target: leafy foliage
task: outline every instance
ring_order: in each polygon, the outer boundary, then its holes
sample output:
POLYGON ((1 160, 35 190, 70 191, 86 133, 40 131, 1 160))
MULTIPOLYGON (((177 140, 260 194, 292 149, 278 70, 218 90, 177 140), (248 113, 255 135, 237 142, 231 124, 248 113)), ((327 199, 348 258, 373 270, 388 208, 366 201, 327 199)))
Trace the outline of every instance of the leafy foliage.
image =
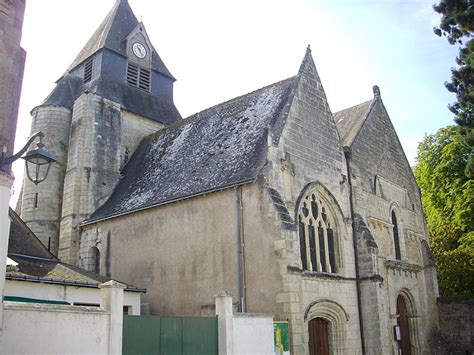
POLYGON ((443 297, 470 295, 474 294, 474 178, 466 176, 465 170, 471 150, 464 142, 464 138, 461 133, 462 128, 458 126, 449 126, 439 130, 435 135, 427 135, 419 145, 414 173, 422 193, 422 199, 429 231, 433 255, 437 266, 440 292, 443 297))
POLYGON ((441 21, 440 26, 434 28, 434 32, 439 36, 445 36, 450 44, 461 44, 459 55, 456 59, 457 68, 452 68, 452 74, 451 81, 444 84, 449 91, 456 94, 456 102, 448 106, 451 111, 456 115, 455 122, 461 126, 465 144, 471 148, 471 151, 465 173, 469 176, 474 177, 474 124, 473 120, 474 96, 474 41, 473 37, 474 31, 474 0, 441 0, 438 5, 433 6, 434 10, 443 15, 441 21))

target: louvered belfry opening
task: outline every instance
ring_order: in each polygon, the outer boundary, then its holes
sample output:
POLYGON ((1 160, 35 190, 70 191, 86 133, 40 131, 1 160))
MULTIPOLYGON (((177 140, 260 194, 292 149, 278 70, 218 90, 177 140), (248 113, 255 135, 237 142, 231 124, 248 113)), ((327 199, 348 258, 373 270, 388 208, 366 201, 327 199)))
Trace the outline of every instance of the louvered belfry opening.
POLYGON ((143 68, 136 64, 129 62, 127 68, 127 83, 132 86, 148 91, 150 91, 151 75, 150 70, 143 68))
POLYGON ((90 81, 91 81, 92 77, 93 62, 93 58, 91 56, 84 64, 84 71, 83 82, 86 83, 90 81))

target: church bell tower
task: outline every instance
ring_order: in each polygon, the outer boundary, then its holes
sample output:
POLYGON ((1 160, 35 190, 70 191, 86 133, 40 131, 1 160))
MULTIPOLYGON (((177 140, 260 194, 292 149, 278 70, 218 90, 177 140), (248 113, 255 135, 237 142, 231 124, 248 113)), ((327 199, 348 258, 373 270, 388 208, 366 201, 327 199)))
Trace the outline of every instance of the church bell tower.
POLYGON ((20 207, 21 217, 46 246, 63 261, 79 265, 78 256, 80 224, 106 200, 120 179, 120 170, 143 138, 182 118, 173 103, 173 86, 175 79, 164 64, 151 42, 143 24, 138 21, 126 0, 118 0, 112 9, 60 79, 54 89, 42 104, 32 110, 32 132, 42 130, 45 134, 45 144, 58 161, 51 169, 47 184, 35 185, 24 178, 20 207))

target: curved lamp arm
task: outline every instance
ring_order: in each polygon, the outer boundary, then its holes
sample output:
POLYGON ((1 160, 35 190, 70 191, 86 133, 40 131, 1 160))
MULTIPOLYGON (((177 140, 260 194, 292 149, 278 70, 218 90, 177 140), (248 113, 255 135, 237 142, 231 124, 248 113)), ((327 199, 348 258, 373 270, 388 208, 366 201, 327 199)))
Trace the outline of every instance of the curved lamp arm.
POLYGON ((2 153, 2 158, 0 162, 0 170, 4 165, 8 165, 12 163, 18 159, 22 156, 37 137, 40 137, 40 141, 44 136, 44 133, 40 131, 35 133, 31 136, 26 144, 20 151, 13 155, 9 157, 5 157, 2 153))

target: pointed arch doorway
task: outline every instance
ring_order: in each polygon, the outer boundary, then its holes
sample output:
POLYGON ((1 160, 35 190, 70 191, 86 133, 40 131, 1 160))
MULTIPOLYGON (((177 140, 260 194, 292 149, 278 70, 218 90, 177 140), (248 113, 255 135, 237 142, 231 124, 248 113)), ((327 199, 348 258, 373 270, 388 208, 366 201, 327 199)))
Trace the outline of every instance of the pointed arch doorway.
POLYGON ((308 325, 309 329, 309 355, 329 355, 329 322, 322 318, 315 318, 310 320, 308 325))
POLYGON ((398 341, 399 346, 402 355, 411 355, 411 347, 410 334, 408 314, 407 307, 405 300, 402 295, 399 295, 397 299, 397 315, 398 313, 397 323, 400 329, 401 340, 398 341))

